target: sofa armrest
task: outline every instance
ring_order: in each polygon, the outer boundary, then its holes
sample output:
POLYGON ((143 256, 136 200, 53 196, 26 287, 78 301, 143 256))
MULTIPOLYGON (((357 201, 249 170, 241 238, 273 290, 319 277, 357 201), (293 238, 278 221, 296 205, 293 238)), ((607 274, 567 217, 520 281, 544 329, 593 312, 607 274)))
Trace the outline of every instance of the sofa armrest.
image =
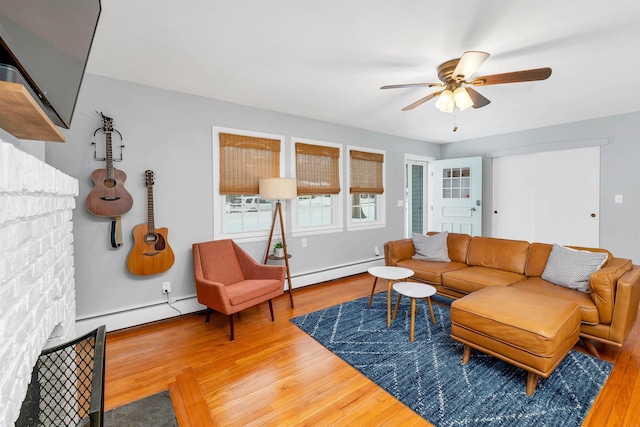
POLYGON ((400 261, 406 259, 411 259, 415 253, 415 250, 412 239, 409 238, 386 242, 384 246, 385 265, 390 266, 394 266, 400 261))
POLYGON ((613 258, 607 262, 606 266, 591 274, 589 281, 590 295, 597 307, 601 324, 611 324, 613 314, 616 292, 616 285, 619 279, 633 267, 631 260, 619 258, 613 258))
POLYGON ((622 344, 628 335, 636 320, 640 301, 640 266, 633 265, 632 269, 624 274, 617 282, 613 315, 611 326, 609 340, 622 344))

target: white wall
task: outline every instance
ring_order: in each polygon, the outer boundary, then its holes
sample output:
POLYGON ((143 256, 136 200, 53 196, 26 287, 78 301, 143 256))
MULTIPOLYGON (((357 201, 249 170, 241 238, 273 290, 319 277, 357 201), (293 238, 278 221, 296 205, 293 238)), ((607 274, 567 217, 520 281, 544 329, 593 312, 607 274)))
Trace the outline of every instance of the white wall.
MULTIPOLYGON (((612 252, 615 256, 632 259, 636 264, 640 264, 640 246, 637 241, 640 234, 640 222, 637 217, 640 210, 640 168, 637 163, 640 158, 640 112, 548 127, 443 145, 441 152, 443 158, 451 158, 483 155, 502 150, 508 150, 520 147, 533 147, 535 153, 535 146, 539 146, 541 151, 547 151, 550 145, 569 145, 582 141, 592 141, 599 145, 603 139, 607 144, 601 146, 600 181, 600 246, 612 252), (624 204, 614 204, 614 196, 619 194, 624 196, 624 204)), ((490 194, 491 190, 491 161, 485 161, 483 186, 485 194, 485 203, 483 214, 485 221, 483 225, 486 234, 490 234, 491 216, 490 194)))
POLYGON ((58 345, 75 337, 75 307, 72 214, 78 189, 77 181, 10 144, 0 140, 0 402, 0 425, 5 426, 13 425, 18 416, 37 357, 45 346, 58 345))
MULTIPOLYGON (((325 271, 340 265, 360 264, 360 271, 366 271, 367 261, 382 262, 382 255, 376 258, 373 248, 403 235, 403 208, 397 206, 397 201, 403 198, 403 165, 405 152, 438 158, 440 147, 436 145, 219 101, 91 75, 84 79, 71 129, 66 132, 66 144, 46 144, 46 161, 77 179, 80 184, 78 207, 74 214, 74 232, 76 251, 77 312, 79 333, 106 322, 108 330, 177 315, 161 292, 161 282, 170 281, 177 308, 184 312, 200 309, 194 299, 191 247, 193 243, 213 239, 212 125, 281 135, 285 136, 286 171, 290 171, 289 146, 291 136, 342 144, 386 150, 386 167, 387 227, 383 229, 355 231, 333 234, 306 236, 308 248, 301 248, 301 237, 286 237, 292 257, 290 264, 295 287, 306 281, 329 277, 325 271), (133 209, 122 217, 124 246, 116 250, 110 248, 108 241, 109 220, 91 215, 83 206, 87 195, 94 186, 90 178, 93 169, 104 168, 104 162, 93 161, 92 134, 102 123, 95 111, 101 111, 114 119, 114 126, 124 137, 124 161, 115 163, 115 167, 128 173, 125 187, 134 197, 133 209), (135 225, 147 222, 146 190, 143 173, 147 169, 153 169, 156 177, 154 186, 155 226, 169 228, 168 241, 175 253, 176 261, 171 270, 154 276, 134 276, 127 271, 126 261, 132 242, 131 232, 135 225)), ((263 257, 266 241, 242 245, 256 260, 263 257)), ((346 268, 334 273, 338 276, 353 273, 353 269, 346 268)), ((95 143, 104 144, 104 134, 99 131, 95 143)), ((114 134, 114 145, 119 145, 119 138, 114 134)))

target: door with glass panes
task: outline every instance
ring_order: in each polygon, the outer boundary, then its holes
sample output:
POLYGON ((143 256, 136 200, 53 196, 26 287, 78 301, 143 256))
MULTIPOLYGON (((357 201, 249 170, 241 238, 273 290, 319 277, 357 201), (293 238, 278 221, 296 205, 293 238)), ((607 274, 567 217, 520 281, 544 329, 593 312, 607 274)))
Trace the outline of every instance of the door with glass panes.
POLYGON ((468 234, 473 236, 482 235, 482 157, 463 158, 433 161, 433 198, 431 231, 445 231, 468 234))

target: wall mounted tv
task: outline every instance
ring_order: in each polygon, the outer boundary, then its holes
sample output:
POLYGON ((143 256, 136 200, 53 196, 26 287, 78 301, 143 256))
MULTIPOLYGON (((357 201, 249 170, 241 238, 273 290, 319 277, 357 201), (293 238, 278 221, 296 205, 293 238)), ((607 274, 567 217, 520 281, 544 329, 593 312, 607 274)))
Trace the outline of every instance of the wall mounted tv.
POLYGON ((0 0, 0 79, 25 84, 42 106, 44 111, 56 125, 69 129, 101 10, 100 0, 0 0))

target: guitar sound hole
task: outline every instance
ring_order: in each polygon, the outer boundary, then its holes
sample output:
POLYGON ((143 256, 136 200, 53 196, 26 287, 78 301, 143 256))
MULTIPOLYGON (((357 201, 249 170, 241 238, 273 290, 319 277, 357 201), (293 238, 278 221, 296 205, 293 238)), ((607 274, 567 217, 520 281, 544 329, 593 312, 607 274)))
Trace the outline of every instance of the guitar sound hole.
POLYGON ((109 188, 109 189, 117 187, 116 186, 116 180, 114 179, 108 178, 103 181, 103 185, 105 188, 109 188))
POLYGON ((145 235, 144 240, 146 244, 152 245, 156 243, 158 239, 158 235, 154 233, 149 233, 145 235))

